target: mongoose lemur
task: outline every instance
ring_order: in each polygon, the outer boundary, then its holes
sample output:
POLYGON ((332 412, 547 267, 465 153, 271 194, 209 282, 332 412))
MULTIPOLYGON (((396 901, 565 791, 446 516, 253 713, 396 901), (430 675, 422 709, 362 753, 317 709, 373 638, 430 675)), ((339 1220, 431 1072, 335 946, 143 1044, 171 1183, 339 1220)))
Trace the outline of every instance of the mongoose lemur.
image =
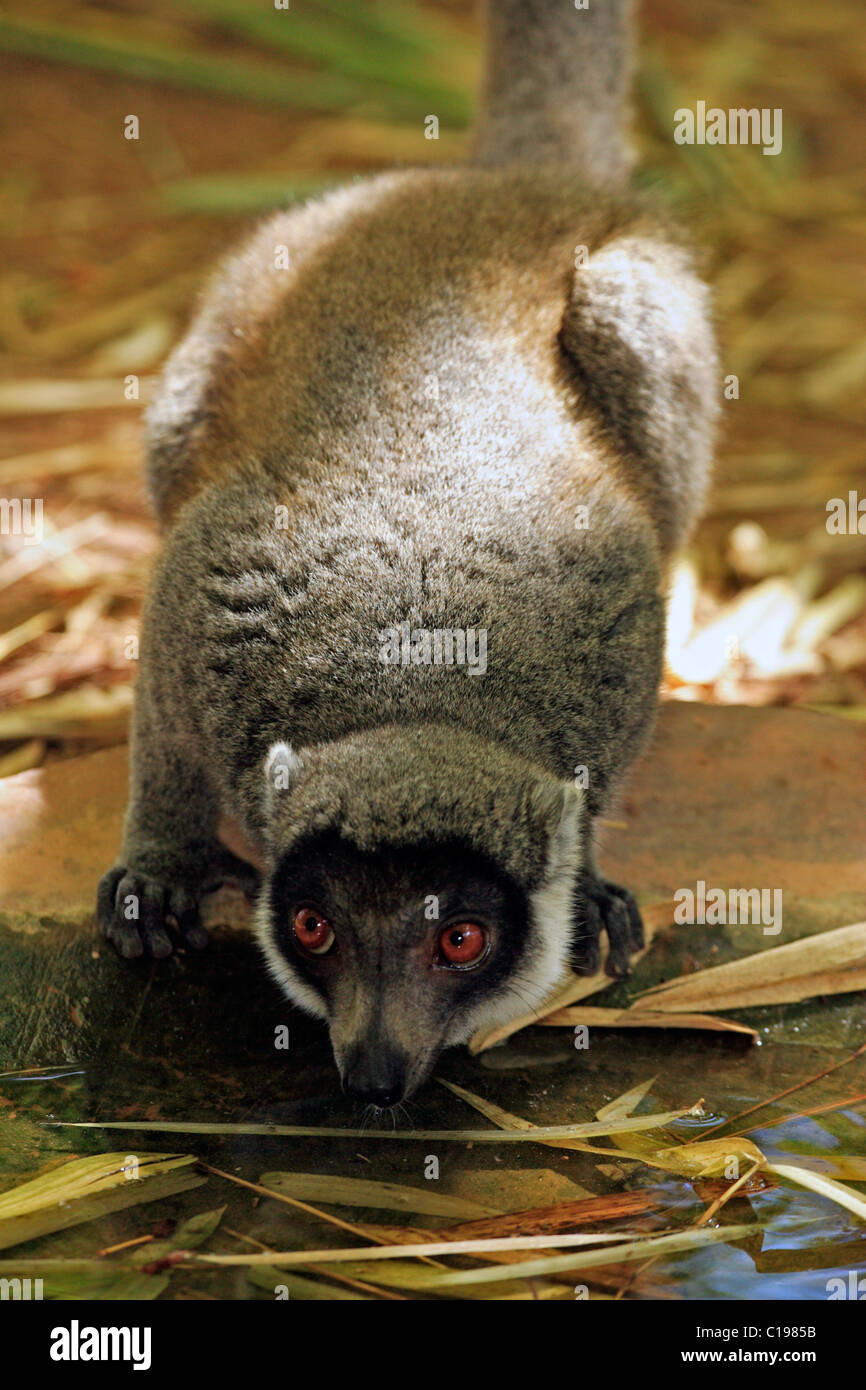
POLYGON ((99 923, 124 957, 169 955, 174 939, 204 945, 197 901, 222 856, 215 834, 221 817, 235 821, 263 865, 256 911, 258 936, 272 975, 292 1001, 326 1021, 344 1090, 384 1108, 417 1090, 442 1049, 539 1004, 567 969, 597 970, 604 929, 611 976, 625 975, 643 932, 632 893, 604 878, 593 857, 594 826, 651 728, 662 661, 667 559, 699 511, 708 478, 717 383, 706 290, 685 251, 626 188, 631 161, 624 130, 631 52, 629 0, 489 0, 482 113, 468 164, 383 173, 272 216, 217 273, 189 333, 170 359, 149 422, 149 481, 165 537, 146 608, 131 750, 131 790, 121 854, 99 886, 99 923))

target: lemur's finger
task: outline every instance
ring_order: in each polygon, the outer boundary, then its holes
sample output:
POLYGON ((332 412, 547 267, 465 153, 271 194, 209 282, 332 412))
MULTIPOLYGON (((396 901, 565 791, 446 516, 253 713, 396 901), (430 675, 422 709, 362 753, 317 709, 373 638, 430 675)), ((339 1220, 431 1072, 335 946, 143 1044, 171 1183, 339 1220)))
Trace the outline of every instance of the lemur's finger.
POLYGON ((104 934, 124 959, 136 959, 144 953, 144 946, 139 928, 140 896, 139 879, 121 869, 110 871, 100 883, 98 902, 100 921, 104 934), (112 895, 110 882, 113 878, 115 887, 112 895))
POLYGON ((631 937, 629 915, 625 904, 612 893, 606 899, 602 909, 609 945, 609 951, 605 966, 605 972, 614 979, 625 979, 630 972, 631 937))
POLYGON ((168 913, 177 925, 177 929, 184 943, 196 950, 202 949, 208 944, 209 934, 200 922, 198 898, 187 889, 179 888, 171 891, 169 896, 168 913))
POLYGON ((154 958, 159 959, 169 956, 173 951, 172 943, 165 925, 165 905, 166 891, 164 885, 146 878, 141 884, 140 927, 145 948, 154 958))
POLYGON ((98 884, 96 912, 97 920, 101 930, 106 934, 114 916, 118 885, 124 874, 123 868, 114 867, 103 875, 98 884))
POLYGON ((632 952, 643 949, 645 940, 642 918, 635 898, 629 890, 617 884, 609 883, 608 887, 624 905, 628 915, 630 948, 632 952))

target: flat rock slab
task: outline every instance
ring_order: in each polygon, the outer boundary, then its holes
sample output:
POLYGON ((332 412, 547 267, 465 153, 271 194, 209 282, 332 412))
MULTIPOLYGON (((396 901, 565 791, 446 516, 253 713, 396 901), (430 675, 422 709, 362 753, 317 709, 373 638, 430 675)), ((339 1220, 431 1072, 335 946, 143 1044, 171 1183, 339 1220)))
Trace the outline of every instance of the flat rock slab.
MULTIPOLYGON (((844 925, 855 906, 866 907, 866 726, 809 711, 665 704, 648 754, 636 767, 603 839, 605 869, 631 887, 643 901, 672 898, 676 890, 702 879, 710 886, 781 888, 811 930, 816 912, 824 925, 844 925)), ((124 745, 0 780, 0 925, 27 931, 59 922, 90 926, 97 880, 116 858, 127 794, 127 750, 124 745)), ((244 921, 243 908, 232 919, 244 921)))
POLYGON ((842 926, 866 917, 866 725, 805 710, 669 704, 663 707, 651 751, 637 766, 622 799, 624 831, 609 830, 601 858, 645 901, 653 897, 664 899, 702 879, 709 888, 780 889, 783 895, 783 931, 758 941, 754 929, 729 928, 730 940, 742 949, 776 946, 818 930, 842 926))
MULTIPOLYGON (((756 950, 866 918, 866 726, 808 711, 666 704, 662 709, 652 747, 635 771, 606 830, 601 858, 608 874, 631 887, 643 902, 671 901, 677 891, 704 881, 708 888, 782 890, 784 909, 782 933, 766 935, 759 924, 707 928, 736 952, 756 950)), ((162 1031, 176 1032, 178 1005, 188 1026, 191 1008, 203 1030, 223 1027, 226 1007, 238 1014, 243 991, 264 992, 276 1012, 277 998, 246 932, 216 931, 215 948, 201 956, 183 953, 156 968, 151 962, 123 967, 94 933, 93 906, 97 881, 116 856, 126 796, 127 749, 117 747, 3 780, 0 789, 0 1063, 18 1066, 53 1055, 73 1056, 139 1012, 143 978, 149 981, 148 1017, 164 1009, 162 1031)), ((243 928, 249 918, 241 895, 224 891, 211 897, 204 913, 209 923, 243 928)), ((664 975, 681 969, 682 950, 677 960, 665 960, 664 975)))

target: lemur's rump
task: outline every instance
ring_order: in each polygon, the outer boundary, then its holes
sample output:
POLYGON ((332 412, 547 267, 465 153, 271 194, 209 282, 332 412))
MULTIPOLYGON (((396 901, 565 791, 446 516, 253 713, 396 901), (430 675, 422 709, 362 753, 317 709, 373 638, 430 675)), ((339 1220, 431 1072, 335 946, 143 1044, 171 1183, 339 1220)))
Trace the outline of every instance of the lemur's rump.
POLYGON ((578 11, 553 0, 498 0, 490 6, 486 97, 473 158, 465 167, 388 173, 270 218, 216 275, 194 325, 169 362, 149 424, 149 479, 166 536, 146 611, 133 737, 130 801, 120 859, 100 884, 100 923, 123 955, 169 953, 172 927, 196 944, 201 886, 225 864, 214 838, 220 815, 238 820, 266 864, 256 914, 270 970, 291 998, 327 1020, 342 1080, 351 1092, 386 1105, 420 1085, 443 1047, 539 1002, 568 966, 595 969, 604 927, 611 974, 623 974, 642 934, 633 896, 600 876, 592 852, 593 825, 650 732, 661 665, 666 560, 700 509, 709 471, 716 365, 705 290, 684 251, 624 186, 630 161, 623 132, 629 5, 611 0, 578 11), (484 669, 467 654, 484 633, 484 669))

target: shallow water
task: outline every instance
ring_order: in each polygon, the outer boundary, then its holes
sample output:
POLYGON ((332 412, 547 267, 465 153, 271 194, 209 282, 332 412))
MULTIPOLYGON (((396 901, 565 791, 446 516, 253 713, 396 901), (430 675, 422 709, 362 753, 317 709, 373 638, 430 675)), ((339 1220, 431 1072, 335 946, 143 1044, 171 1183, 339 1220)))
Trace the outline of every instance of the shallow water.
MULTIPOLYGON (((76 1002, 73 1030, 47 1017, 27 1052, 4 1065, 43 1066, 37 1075, 0 1078, 0 1186, 7 1190, 63 1156, 108 1152, 187 1153, 250 1183, 277 1169, 425 1185, 425 1163, 432 1153, 439 1161, 438 1189, 500 1209, 547 1205, 575 1195, 568 1183, 592 1195, 651 1188, 662 1207, 630 1223, 647 1234, 694 1224, 717 1193, 643 1164, 527 1143, 472 1144, 424 1140, 389 1141, 376 1136, 392 1127, 434 1129, 489 1128, 489 1122, 433 1080, 397 1116, 379 1115, 362 1138, 333 1139, 136 1133, 136 1120, 172 1120, 358 1126, 364 1115, 341 1097, 324 1030, 279 1001, 252 951, 232 947, 200 961, 181 959, 166 968, 143 966, 131 978, 110 959, 99 959, 98 988, 76 1002), (55 1128, 51 1121, 128 1120, 128 1132, 55 1128), (291 1030, 289 1051, 274 1050, 274 1030, 284 1024, 291 1030)), ((437 1074, 538 1125, 591 1121, 600 1107, 651 1076, 657 1079, 637 1113, 683 1108, 703 1099, 704 1113, 668 1127, 669 1143, 702 1138, 713 1126, 849 1057, 864 1035, 865 1003, 861 995, 741 1015, 760 1030, 760 1044, 714 1033, 593 1030, 588 1050, 575 1050, 570 1030, 530 1028, 477 1058, 459 1049, 442 1057, 437 1074)), ((827 1299, 829 1278, 866 1270, 866 1223, 822 1197, 775 1179, 763 1189, 729 1202, 715 1224, 743 1223, 753 1228, 744 1240, 657 1259, 646 1269, 581 1275, 593 1294, 623 1290, 626 1297, 708 1299, 827 1299)), ((238 1236, 281 1250, 322 1248, 353 1243, 343 1230, 211 1174, 201 1187, 146 1205, 138 1205, 3 1252, 1 1257, 85 1256, 149 1233, 165 1217, 181 1219, 225 1204, 220 1227, 203 1248, 245 1254, 258 1248, 238 1236)), ((768 1122, 866 1092, 866 1057, 736 1123, 772 1160, 866 1158, 864 1101, 773 1125, 768 1122)), ((274 1292, 253 1286, 244 1270, 176 1270, 162 1297, 268 1298, 274 1292)), ((343 1220, 435 1227, 437 1219, 330 1206, 343 1220)), ((625 987, 617 987, 604 1002, 625 1000, 625 987)))
MULTIPOLYGON (((638 1222, 647 1233, 693 1223, 711 1199, 689 1183, 630 1160, 602 1173, 605 1158, 530 1144, 465 1144, 383 1140, 376 1135, 394 1124, 443 1130, 488 1127, 484 1119, 433 1081, 398 1116, 378 1115, 363 1138, 343 1140, 135 1133, 135 1120, 172 1119, 357 1126, 364 1117, 338 1094, 326 1037, 317 1024, 292 1016, 289 1052, 265 1052, 248 1015, 243 1026, 228 1026, 214 1037, 181 1028, 168 1052, 149 1051, 146 1026, 138 1025, 135 1047, 110 1043, 84 1065, 49 1065, 37 1076, 0 1079, 0 1181, 5 1189, 31 1176, 53 1157, 94 1152, 188 1152, 249 1182, 280 1168, 423 1185, 425 1162, 433 1151, 441 1164, 441 1187, 489 1203, 492 1176, 500 1169, 505 1192, 516 1170, 539 1172, 537 1206, 563 1198, 548 1175, 555 1173, 595 1195, 652 1187, 665 1207, 638 1222), (94 1120, 129 1119, 129 1132, 51 1128, 51 1120, 94 1120)), ((671 1142, 701 1138, 709 1128, 846 1057, 862 1021, 862 1001, 776 1010, 755 1048, 730 1038, 702 1034, 595 1031, 588 1051, 574 1051, 569 1030, 530 1029, 476 1059, 461 1049, 443 1057, 438 1074, 541 1126, 581 1122, 628 1088, 657 1076, 639 1112, 679 1108, 705 1098, 706 1114, 670 1125, 671 1142)), ((866 1268, 866 1225, 820 1196, 780 1182, 729 1204, 718 1225, 742 1221, 754 1229, 745 1240, 656 1260, 644 1276, 625 1280, 629 1297, 728 1298, 827 1298, 827 1279, 866 1268)), ((221 1227, 205 1248, 224 1251, 253 1251, 228 1230, 282 1251, 347 1243, 344 1232, 214 1175, 203 1186, 145 1207, 139 1205, 4 1252, 4 1256, 88 1255, 148 1232, 165 1215, 178 1219, 225 1204, 221 1227)), ((857 1093, 866 1086, 866 1064, 862 1060, 741 1121, 768 1158, 783 1162, 798 1156, 866 1155, 866 1123, 860 1103, 766 1128, 768 1121, 857 1093)), ((176 1273, 163 1297, 269 1297, 239 1270, 176 1273)), ((328 1208, 344 1219, 405 1223, 414 1218, 349 1208, 328 1208)), ((435 1226, 435 1220, 415 1218, 416 1225, 435 1226)))

